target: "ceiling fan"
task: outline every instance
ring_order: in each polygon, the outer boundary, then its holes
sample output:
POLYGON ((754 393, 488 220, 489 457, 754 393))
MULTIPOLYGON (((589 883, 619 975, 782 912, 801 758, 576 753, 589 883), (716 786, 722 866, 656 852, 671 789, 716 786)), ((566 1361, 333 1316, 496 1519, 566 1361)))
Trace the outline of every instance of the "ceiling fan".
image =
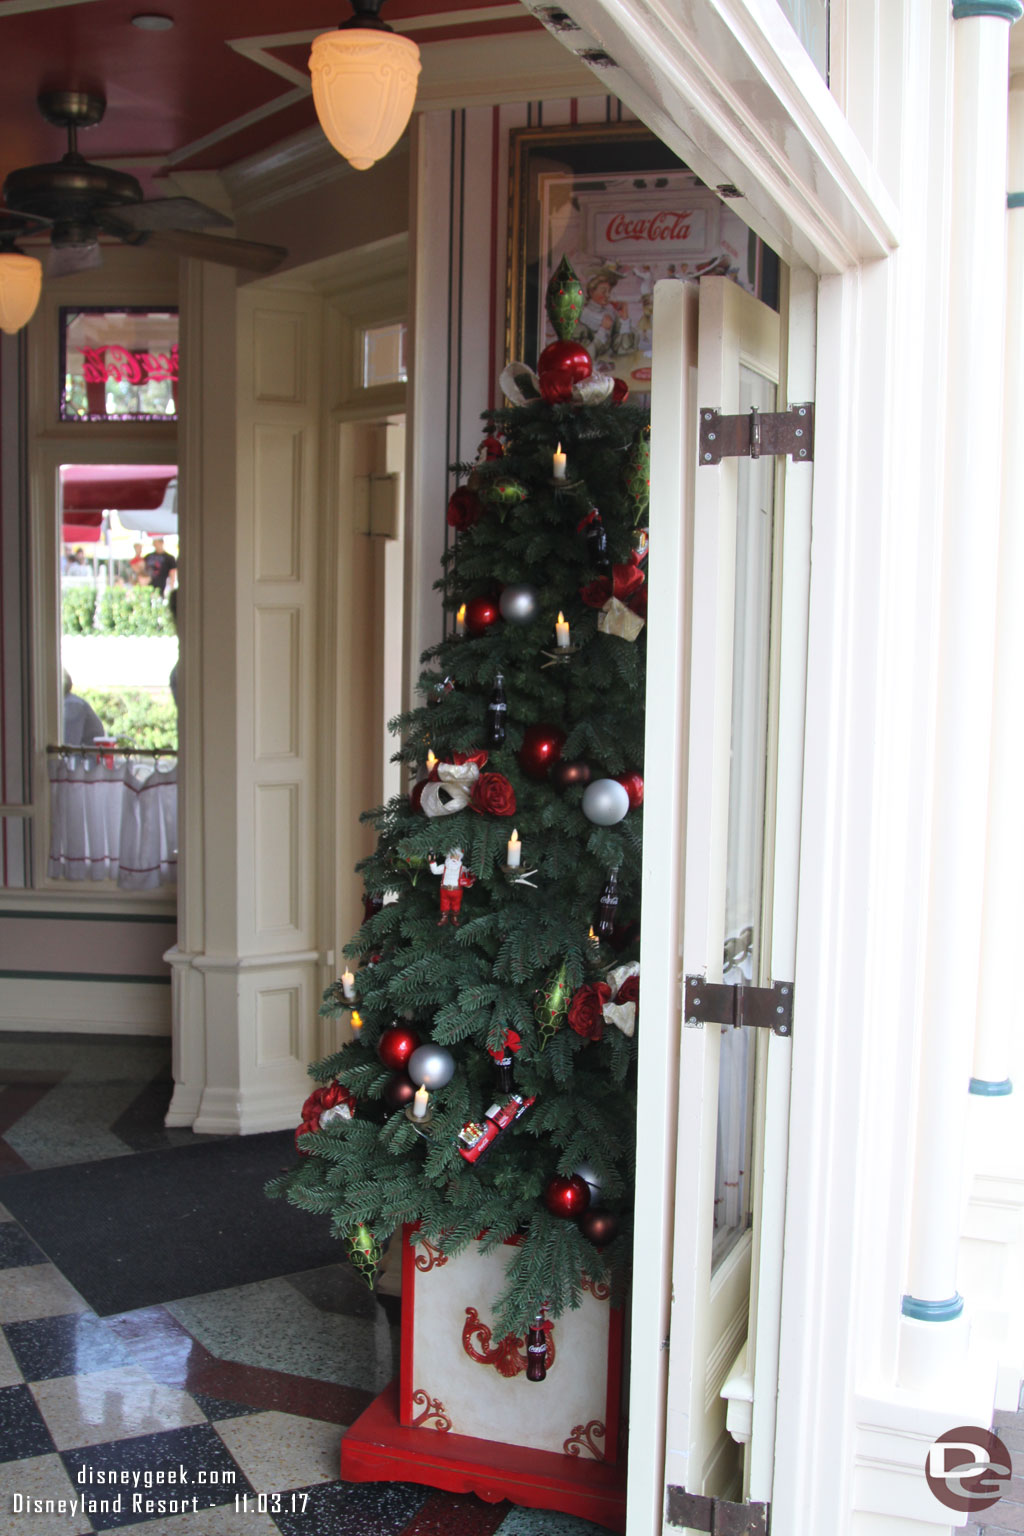
POLYGON ((47 91, 38 96, 38 106, 46 121, 68 132, 68 152, 57 162, 25 167, 9 173, 2 187, 7 213, 24 221, 26 235, 47 227, 51 230, 47 276, 57 277, 99 266, 102 260, 98 237, 102 234, 136 247, 144 244, 179 254, 261 272, 273 270, 287 254, 283 247, 205 233, 208 228, 229 226, 231 220, 192 198, 179 196, 145 201, 140 183, 130 174, 87 161, 77 150, 77 132, 101 122, 107 104, 101 96, 79 91, 47 91))

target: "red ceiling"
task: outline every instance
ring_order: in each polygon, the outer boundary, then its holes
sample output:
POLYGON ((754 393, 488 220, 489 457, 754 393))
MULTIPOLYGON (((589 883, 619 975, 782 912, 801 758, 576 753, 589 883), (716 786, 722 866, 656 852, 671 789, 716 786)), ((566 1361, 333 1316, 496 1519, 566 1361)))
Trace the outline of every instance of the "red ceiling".
MULTIPOLYGON (((294 32, 329 29, 350 14, 344 0, 152 0, 56 0, 44 9, 20 10, 32 0, 0 0, 0 178, 16 166, 58 159, 64 150, 63 133, 43 122, 34 104, 42 88, 93 89, 105 95, 108 105, 104 121, 81 135, 80 150, 90 159, 160 158, 177 152, 293 91, 293 83, 228 45, 231 41, 256 40, 267 53, 302 69, 309 49, 290 40, 294 32), (149 10, 172 16, 176 26, 164 32, 143 31, 131 24, 132 16, 149 10)), ((437 14, 440 25, 411 33, 422 47, 454 35, 462 38, 536 28, 540 24, 526 15, 451 27, 451 13, 497 6, 502 0, 388 0, 383 17, 401 32, 403 19, 437 14)), ((311 125, 316 120, 308 97, 177 162, 176 169, 221 168, 311 125)))

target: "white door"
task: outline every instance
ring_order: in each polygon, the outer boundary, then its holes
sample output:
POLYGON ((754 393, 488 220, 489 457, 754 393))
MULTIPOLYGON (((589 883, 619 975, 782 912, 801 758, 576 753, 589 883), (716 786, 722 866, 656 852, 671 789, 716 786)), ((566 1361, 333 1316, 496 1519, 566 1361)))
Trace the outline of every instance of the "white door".
MULTIPOLYGON (((783 460, 730 457, 702 467, 697 442, 698 407, 716 407, 724 414, 780 410, 780 317, 726 278, 705 278, 700 284, 656 286, 652 410, 651 602, 646 761, 644 904, 644 1024, 640 1046, 639 1231, 634 1308, 633 1384, 655 1401, 665 1403, 663 1433, 643 1448, 630 1445, 631 1531, 660 1530, 664 1488, 737 1500, 751 1492, 738 1441, 750 1437, 751 1409, 742 1403, 729 1434, 723 1386, 741 1398, 754 1375, 754 1335, 745 1359, 749 1319, 756 1316, 761 1194, 775 1202, 779 1191, 763 1182, 761 1152, 770 1120, 784 1129, 789 1044, 766 1031, 687 1023, 683 1008, 683 976, 730 985, 764 985, 770 978, 775 847, 783 460), (776 1087, 766 1098, 769 1067, 776 1087)), ((761 1435, 773 1434, 773 1421, 761 1416, 761 1435)))

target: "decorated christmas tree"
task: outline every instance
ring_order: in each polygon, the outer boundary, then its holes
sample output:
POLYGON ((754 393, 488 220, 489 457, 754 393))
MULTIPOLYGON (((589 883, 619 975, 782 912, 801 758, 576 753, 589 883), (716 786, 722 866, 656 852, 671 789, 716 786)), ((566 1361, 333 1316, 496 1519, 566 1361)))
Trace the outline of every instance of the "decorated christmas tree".
POLYGON ((577 1303, 585 1280, 623 1285, 631 1253, 643 780, 644 630, 648 442, 644 414, 622 401, 612 378, 592 377, 590 357, 571 337, 582 302, 580 284, 564 262, 548 289, 548 310, 559 337, 540 357, 539 378, 513 364, 501 379, 513 407, 489 413, 479 460, 463 467, 446 515, 456 533, 439 584, 453 633, 423 656, 422 705, 395 721, 411 791, 368 814, 377 831, 376 849, 362 864, 367 918, 345 951, 354 965, 325 995, 324 1013, 350 1013, 355 1038, 310 1070, 319 1084, 304 1106, 298 1165, 270 1186, 310 1212, 328 1214, 352 1261, 372 1281, 385 1242, 409 1223, 443 1254, 518 1239, 502 1296, 494 1298, 496 1336, 527 1333, 577 1303))

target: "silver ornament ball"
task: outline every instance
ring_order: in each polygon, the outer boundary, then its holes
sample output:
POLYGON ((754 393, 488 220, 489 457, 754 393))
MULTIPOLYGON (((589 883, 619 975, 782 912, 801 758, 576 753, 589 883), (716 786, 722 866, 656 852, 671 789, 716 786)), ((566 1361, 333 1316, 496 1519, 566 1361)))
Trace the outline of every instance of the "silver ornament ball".
POLYGON ((519 625, 530 624, 538 615, 538 593, 534 587, 526 583, 516 583, 505 587, 500 595, 499 608, 502 617, 509 623, 519 625))
POLYGON ((430 1090, 434 1090, 444 1087, 452 1078, 455 1068, 455 1061, 450 1051, 442 1046, 429 1042, 417 1048, 410 1057, 406 1069, 410 1078, 416 1083, 430 1090))
POLYGON ((590 1188, 592 1201, 593 1204, 602 1187, 603 1181, 597 1170, 591 1164, 581 1164, 573 1170, 575 1174, 582 1178, 590 1188))
POLYGON ((612 826, 623 820, 629 809, 629 797, 625 788, 614 779, 602 778, 594 781, 587 786, 582 797, 582 809, 585 816, 593 823, 603 826, 612 826))

